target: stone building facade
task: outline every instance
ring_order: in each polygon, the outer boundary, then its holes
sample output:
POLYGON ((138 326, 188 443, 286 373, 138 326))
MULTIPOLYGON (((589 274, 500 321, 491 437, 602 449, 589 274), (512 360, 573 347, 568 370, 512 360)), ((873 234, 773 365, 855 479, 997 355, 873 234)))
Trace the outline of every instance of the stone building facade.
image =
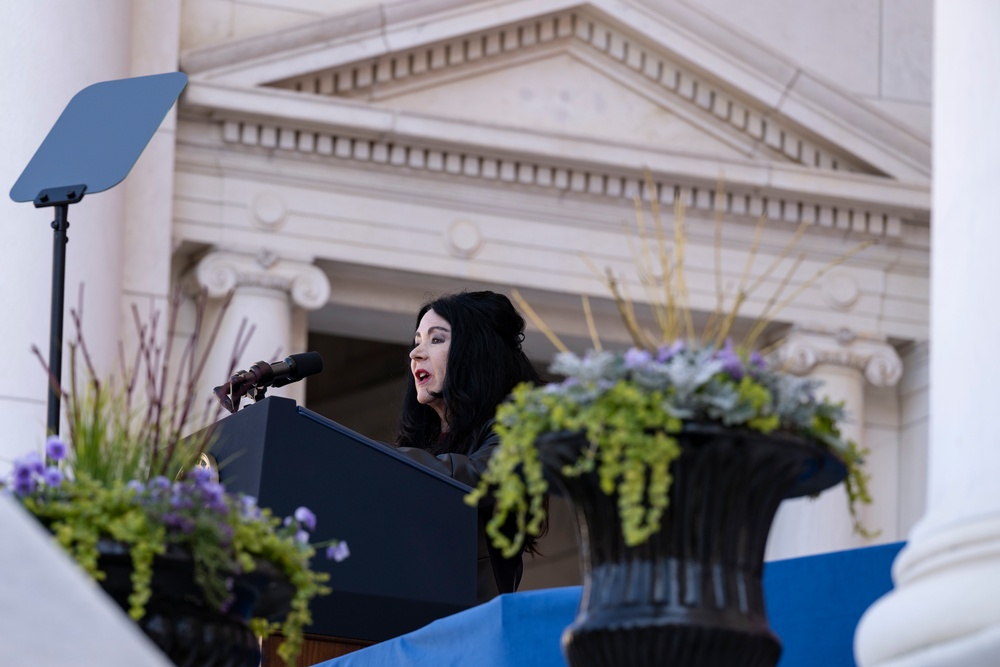
MULTIPOLYGON (((848 433, 868 448, 875 500, 865 519, 887 541, 902 540, 925 509, 929 332, 931 0, 743 0, 415 0, 404 2, 289 0, 104 0, 86 5, 52 0, 12 7, 12 39, 2 46, 6 73, 3 110, 4 181, 11 184, 72 94, 96 81, 182 69, 191 79, 180 101, 124 184, 71 208, 68 303, 85 283, 85 331, 99 366, 111 368, 119 340, 131 336, 131 305, 162 307, 177 285, 203 287, 214 297, 236 290, 220 340, 227 342, 245 316, 257 327, 241 366, 311 348, 322 350, 331 371, 285 394, 372 437, 389 438, 406 372, 405 351, 417 306, 432 295, 459 289, 519 290, 560 337, 579 351, 590 344, 579 296, 590 296, 604 342, 628 343, 605 287, 582 257, 627 277, 635 249, 625 230, 634 220, 633 197, 669 218, 683 204, 691 308, 705 314, 738 284, 760 217, 767 217, 754 267, 759 272, 777 258, 802 223, 811 223, 799 246, 806 256, 786 291, 803 291, 768 327, 767 338, 798 372, 819 377, 849 411, 848 433), (807 278, 863 241, 873 244, 807 285, 807 278), (59 20, 36 22, 47 10, 59 20)), ((0 411, 11 435, 0 448, 9 457, 42 439, 46 382, 29 346, 47 344, 50 236, 45 212, 2 202, 10 253, 2 268, 5 318, 0 335, 9 357, 0 411)), ((795 501, 782 508, 769 547, 772 559, 862 545, 850 532, 842 495, 834 491, 816 501, 795 501)), ((555 528, 548 553, 527 575, 530 586, 572 583, 576 566, 571 533, 555 528)), ((764 313, 784 274, 779 271, 748 300, 740 327, 764 313)), ((543 367, 553 350, 533 327, 526 350, 543 367)), ((214 353, 205 390, 224 379, 224 353, 214 353)))

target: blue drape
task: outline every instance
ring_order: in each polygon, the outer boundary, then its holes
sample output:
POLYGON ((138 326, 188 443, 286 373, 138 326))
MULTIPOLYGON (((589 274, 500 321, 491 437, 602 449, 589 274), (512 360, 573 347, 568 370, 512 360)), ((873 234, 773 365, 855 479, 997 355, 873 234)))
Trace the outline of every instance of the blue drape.
MULTIPOLYGON (((564 667, 559 641, 562 631, 574 618, 581 593, 579 586, 506 594, 483 605, 437 621, 414 632, 319 665, 325 667, 564 667)), ((899 543, 768 563, 765 567, 764 585, 770 623, 785 647, 779 667, 853 667, 853 633, 863 611, 891 588, 890 565, 903 544, 899 543)))

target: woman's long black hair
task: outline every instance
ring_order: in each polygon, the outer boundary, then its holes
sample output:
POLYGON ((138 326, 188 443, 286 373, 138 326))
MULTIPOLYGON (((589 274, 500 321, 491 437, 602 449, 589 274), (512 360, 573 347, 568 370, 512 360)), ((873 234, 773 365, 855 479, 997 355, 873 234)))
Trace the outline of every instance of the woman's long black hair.
POLYGON ((451 334, 443 393, 448 430, 442 437, 440 416, 433 408, 419 403, 413 381, 407 382, 396 442, 397 445, 424 448, 436 453, 467 453, 477 445, 475 441, 486 423, 494 417, 497 405, 502 402, 517 384, 524 381, 539 383, 540 377, 521 348, 525 323, 506 296, 488 291, 456 293, 440 297, 423 305, 417 316, 417 328, 424 315, 431 309, 450 324, 451 334))

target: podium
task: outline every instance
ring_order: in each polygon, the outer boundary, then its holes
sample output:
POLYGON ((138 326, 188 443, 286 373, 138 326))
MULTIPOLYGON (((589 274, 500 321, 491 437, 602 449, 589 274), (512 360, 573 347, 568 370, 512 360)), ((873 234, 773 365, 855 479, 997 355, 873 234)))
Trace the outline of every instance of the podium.
POLYGON ((477 509, 462 502, 469 487, 407 459, 390 446, 372 440, 281 397, 269 397, 217 422, 210 451, 219 464, 220 478, 230 492, 240 492, 256 497, 260 506, 270 507, 276 516, 290 516, 299 505, 309 507, 319 519, 312 540, 342 539, 348 542, 352 556, 337 564, 320 553, 313 559, 313 568, 330 574, 332 593, 312 601, 313 624, 306 628, 307 633, 365 645, 405 634, 437 619, 476 606, 477 509))

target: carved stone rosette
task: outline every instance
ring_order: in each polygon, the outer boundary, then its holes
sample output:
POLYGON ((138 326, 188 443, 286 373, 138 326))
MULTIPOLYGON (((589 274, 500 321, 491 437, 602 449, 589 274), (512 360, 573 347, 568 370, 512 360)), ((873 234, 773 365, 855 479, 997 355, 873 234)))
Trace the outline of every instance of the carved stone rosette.
POLYGON ((855 369, 861 372, 870 384, 879 387, 892 387, 900 380, 903 370, 902 361, 894 347, 879 338, 859 335, 847 329, 833 331, 804 329, 795 329, 777 353, 786 369, 794 374, 805 375, 820 365, 832 365, 855 369))
POLYGON ((221 298, 231 291, 246 287, 270 289, 286 293, 293 304, 308 310, 315 310, 327 304, 330 294, 330 283, 325 273, 313 264, 302 261, 282 259, 269 250, 263 250, 256 255, 227 251, 213 251, 200 260, 190 276, 198 288, 206 289, 210 297, 221 298))

